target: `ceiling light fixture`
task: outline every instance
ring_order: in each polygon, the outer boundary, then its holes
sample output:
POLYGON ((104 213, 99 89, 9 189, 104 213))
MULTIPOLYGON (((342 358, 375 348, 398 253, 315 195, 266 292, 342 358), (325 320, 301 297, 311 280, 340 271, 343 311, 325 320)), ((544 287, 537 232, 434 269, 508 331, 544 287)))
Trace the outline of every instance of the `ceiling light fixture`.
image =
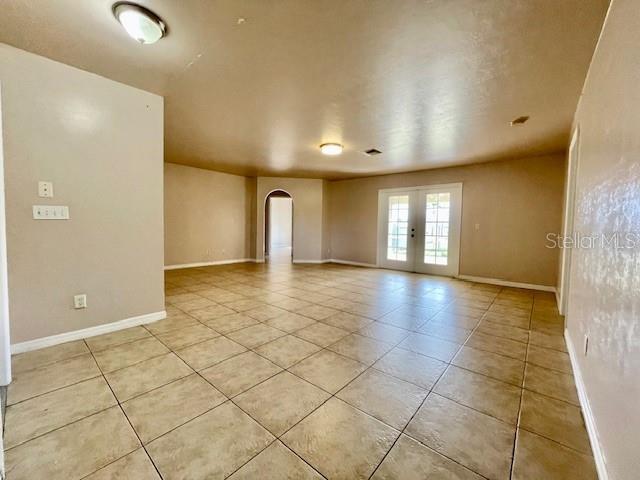
POLYGON ((517 126, 522 125, 529 120, 530 117, 528 116, 520 116, 511 121, 510 124, 512 126, 517 126))
POLYGON ((118 2, 113 5, 113 14, 129 35, 137 41, 143 44, 153 44, 165 36, 167 32, 166 25, 163 20, 151 11, 139 5, 127 2, 118 2))
POLYGON ((320 145, 320 149, 322 154, 331 156, 340 155, 343 151, 343 147, 341 144, 335 143, 325 143, 320 145))

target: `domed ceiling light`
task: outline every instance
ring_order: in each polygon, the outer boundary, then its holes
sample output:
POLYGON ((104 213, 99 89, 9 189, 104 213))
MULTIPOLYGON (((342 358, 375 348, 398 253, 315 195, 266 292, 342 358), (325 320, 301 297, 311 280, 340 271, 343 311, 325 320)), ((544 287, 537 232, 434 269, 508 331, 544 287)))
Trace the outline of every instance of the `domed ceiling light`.
POLYGON ((114 15, 129 35, 137 41, 143 44, 153 44, 165 36, 167 32, 166 25, 162 19, 154 13, 146 8, 136 4, 127 2, 118 2, 112 6, 114 15))
POLYGON ((343 151, 343 147, 341 144, 335 143, 325 143, 320 145, 320 150, 322 154, 331 156, 340 155, 343 151))

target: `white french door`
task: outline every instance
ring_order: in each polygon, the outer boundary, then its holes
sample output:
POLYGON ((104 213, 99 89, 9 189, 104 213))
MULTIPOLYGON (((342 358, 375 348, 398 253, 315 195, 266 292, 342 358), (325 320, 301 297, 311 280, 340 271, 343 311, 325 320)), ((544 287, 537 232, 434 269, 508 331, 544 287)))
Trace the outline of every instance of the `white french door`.
POLYGON ((458 275, 459 260, 462 193, 462 183, 401 189, 380 190, 379 198, 378 264, 382 267, 431 274, 454 276, 458 275))

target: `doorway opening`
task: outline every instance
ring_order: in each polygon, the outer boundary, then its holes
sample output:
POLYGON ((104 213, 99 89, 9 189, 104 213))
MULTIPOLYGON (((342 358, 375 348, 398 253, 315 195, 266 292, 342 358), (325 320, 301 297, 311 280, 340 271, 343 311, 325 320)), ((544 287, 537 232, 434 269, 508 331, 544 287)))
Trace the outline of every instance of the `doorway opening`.
POLYGON ((454 277, 458 275, 459 261, 462 199, 462 183, 457 183, 398 189, 379 190, 378 265, 385 268, 454 277))
POLYGON ((293 251, 293 201, 291 195, 285 191, 281 190, 275 190, 268 194, 265 201, 265 245, 264 257, 266 262, 281 264, 292 263, 293 251))

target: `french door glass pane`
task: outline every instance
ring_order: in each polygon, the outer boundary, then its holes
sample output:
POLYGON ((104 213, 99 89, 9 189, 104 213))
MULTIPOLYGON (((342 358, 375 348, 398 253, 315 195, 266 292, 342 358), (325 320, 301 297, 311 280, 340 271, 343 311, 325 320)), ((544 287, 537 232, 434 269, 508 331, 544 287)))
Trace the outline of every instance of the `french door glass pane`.
POLYGON ((428 264, 443 265, 448 265, 448 241, 450 209, 450 193, 429 194, 426 195, 425 230, 425 240, 424 263, 428 264))
POLYGON ((407 261, 408 226, 409 208, 409 195, 399 195, 397 196, 390 196, 388 200, 388 230, 387 253, 387 260, 407 261))

